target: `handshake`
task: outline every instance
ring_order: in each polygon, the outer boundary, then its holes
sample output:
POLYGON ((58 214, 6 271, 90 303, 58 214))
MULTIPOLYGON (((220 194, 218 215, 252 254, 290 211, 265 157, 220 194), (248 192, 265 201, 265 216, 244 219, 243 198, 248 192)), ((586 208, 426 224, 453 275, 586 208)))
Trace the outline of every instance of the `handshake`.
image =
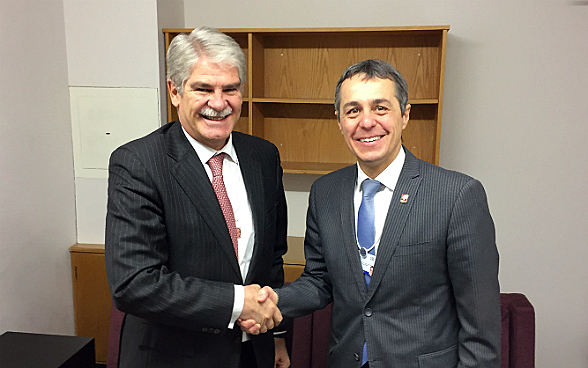
POLYGON ((255 335, 267 332, 280 324, 282 320, 282 315, 277 307, 278 299, 278 295, 273 289, 268 286, 262 288, 258 285, 245 285, 245 298, 243 310, 237 321, 242 330, 247 333, 255 335))

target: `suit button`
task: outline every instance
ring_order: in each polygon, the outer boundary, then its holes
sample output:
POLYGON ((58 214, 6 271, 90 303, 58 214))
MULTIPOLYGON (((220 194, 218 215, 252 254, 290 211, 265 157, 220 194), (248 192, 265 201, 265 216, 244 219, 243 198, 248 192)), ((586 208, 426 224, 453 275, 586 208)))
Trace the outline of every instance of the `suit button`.
POLYGON ((359 355, 360 354, 354 353, 353 355, 355 360, 358 361, 360 360, 359 355))
POLYGON ((219 334, 220 333, 220 329, 214 329, 213 333, 214 331, 214 334, 219 334))
POLYGON ((366 308, 364 312, 365 316, 369 317, 372 316, 372 312, 373 313, 371 308, 366 308))
POLYGON ((202 332, 208 332, 208 328, 204 327, 202 328, 202 332))

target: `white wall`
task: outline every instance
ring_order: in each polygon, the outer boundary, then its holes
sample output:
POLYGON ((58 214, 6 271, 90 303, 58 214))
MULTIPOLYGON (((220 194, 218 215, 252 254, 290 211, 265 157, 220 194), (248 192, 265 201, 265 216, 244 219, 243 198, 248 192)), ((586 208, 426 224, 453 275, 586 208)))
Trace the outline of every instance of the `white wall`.
POLYGON ((74 334, 71 269, 68 247, 76 242, 72 146, 62 0, 0 0, 0 138, 0 334, 7 330, 65 334, 74 334))
MULTIPOLYGON (((158 32, 165 28, 184 28, 184 0, 157 0, 158 32)), ((168 122, 167 115, 167 93, 166 78, 164 77, 166 74, 165 53, 163 51, 165 48, 165 42, 164 37, 160 34, 158 45, 159 57, 159 79, 160 93, 161 121, 162 125, 168 122)))
MULTIPOLYGON (((160 72, 159 41, 163 37, 158 25, 158 6, 156 0, 128 0, 124 1, 106 0, 63 0, 68 62, 69 85, 77 87, 148 88, 160 89, 160 72)), ((107 179, 98 177, 91 177, 75 172, 78 242, 103 244, 104 240, 106 205, 107 179)))
MULTIPOLYGON (((588 2, 564 0, 478 0, 396 1, 304 0, 281 2, 271 0, 241 1, 218 0, 214 2, 185 2, 185 26, 206 25, 221 27, 323 27, 420 25, 449 24, 440 161, 441 166, 465 172, 481 180, 487 190, 491 211, 496 223, 498 244, 501 256, 500 277, 503 292, 524 292, 535 306, 537 335, 536 366, 540 368, 554 367, 583 368, 588 366, 588 243, 588 197, 583 190, 588 179, 588 150, 584 141, 588 135, 588 49, 585 39, 588 34, 588 2)), ((298 223, 305 213, 304 201, 290 201, 290 222, 298 223)), ((285 178, 286 188, 305 188, 301 183, 292 184, 292 175, 285 178)), ((290 190, 288 196, 304 197, 305 191, 290 190)))

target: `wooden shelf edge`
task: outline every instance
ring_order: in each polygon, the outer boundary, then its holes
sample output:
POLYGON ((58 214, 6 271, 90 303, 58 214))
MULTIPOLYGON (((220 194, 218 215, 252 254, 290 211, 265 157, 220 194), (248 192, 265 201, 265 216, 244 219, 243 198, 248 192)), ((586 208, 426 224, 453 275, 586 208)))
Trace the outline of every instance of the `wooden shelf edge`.
POLYGON ((282 166, 284 173, 297 174, 315 174, 324 175, 342 168, 348 166, 355 164, 353 163, 330 163, 308 162, 300 162, 282 161, 282 166))
MULTIPOLYGON (((281 34, 290 33, 323 33, 360 32, 376 32, 405 31, 409 32, 420 31, 448 31, 451 27, 448 25, 427 25, 423 26, 401 26, 379 27, 334 27, 300 28, 219 28, 220 31, 224 33, 277 33, 281 34)), ((165 33, 185 33, 190 32, 195 28, 164 28, 161 30, 165 33)))
POLYGON ((321 175, 325 175, 337 170, 314 170, 310 169, 306 170, 302 169, 284 169, 284 173, 287 174, 304 174, 321 175))
POLYGON ((252 103, 270 103, 293 104, 328 104, 332 105, 334 102, 333 100, 319 99, 295 99, 287 98, 289 99, 277 98, 252 98, 252 103))
POLYGON ((104 254, 104 244, 90 244, 79 243, 72 245, 69 249, 71 253, 91 253, 104 254))
MULTIPOLYGON (((329 105, 333 105, 335 100, 319 99, 303 99, 281 98, 250 98, 251 102, 256 103, 266 103, 289 104, 306 104, 329 105)), ((439 99, 415 99, 408 102, 412 105, 434 105, 439 103, 439 99)), ((249 98, 243 98, 243 101, 249 101, 249 98)))

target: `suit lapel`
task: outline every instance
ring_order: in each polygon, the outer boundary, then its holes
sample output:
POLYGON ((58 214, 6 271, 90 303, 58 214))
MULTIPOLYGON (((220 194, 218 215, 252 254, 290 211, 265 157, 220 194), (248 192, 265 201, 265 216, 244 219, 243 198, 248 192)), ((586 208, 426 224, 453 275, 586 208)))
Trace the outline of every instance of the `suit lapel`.
POLYGON ((178 163, 171 169, 171 173, 182 188, 194 206, 195 210, 199 212, 224 251, 235 273, 241 278, 241 274, 238 262, 236 258, 231 239, 226 225, 225 220, 210 181, 198 156, 184 135, 180 123, 175 123, 175 126, 171 127, 167 138, 168 155, 178 163))
POLYGON ((357 178, 357 166, 355 165, 352 170, 348 170, 349 174, 345 176, 341 183, 339 197, 342 198, 340 211, 341 217, 341 224, 343 244, 344 249, 351 271, 360 294, 365 297, 366 293, 366 285, 361 264, 356 238, 356 231, 354 201, 354 191, 357 178))
POLYGON ((383 278, 383 276, 398 244, 400 236, 403 231, 419 187, 422 180, 419 176, 419 160, 411 153, 405 149, 406 155, 405 162, 393 194, 378 249, 376 259, 368 293, 368 298, 374 294, 383 278), (406 200, 401 201, 402 196, 408 196, 406 200))
POLYGON ((254 275, 252 271, 257 269, 256 264, 258 262, 260 253, 265 251, 261 246, 266 243, 264 238, 265 234, 264 212, 266 195, 265 195, 263 183, 262 170, 262 165, 255 157, 255 151, 252 146, 244 143, 238 133, 233 133, 233 144, 237 153, 239 163, 252 213, 255 237, 255 242, 249 271, 245 278, 245 284, 251 281, 254 275))

